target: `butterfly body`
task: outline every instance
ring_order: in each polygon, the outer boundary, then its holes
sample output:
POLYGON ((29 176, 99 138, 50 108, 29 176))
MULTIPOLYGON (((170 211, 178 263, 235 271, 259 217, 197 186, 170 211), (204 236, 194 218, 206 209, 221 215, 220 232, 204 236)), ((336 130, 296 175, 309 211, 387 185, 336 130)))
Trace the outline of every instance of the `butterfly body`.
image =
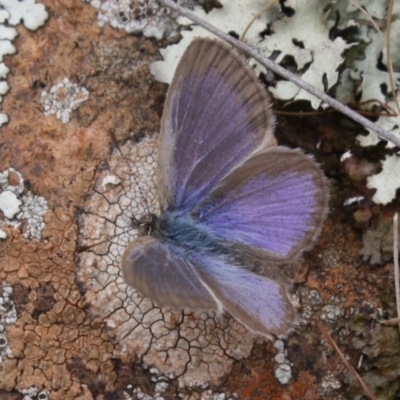
POLYGON ((265 336, 285 334, 295 322, 297 314, 290 300, 290 282, 280 269, 280 264, 296 259, 316 241, 327 213, 328 191, 325 177, 318 165, 301 151, 277 146, 273 135, 274 119, 266 92, 248 66, 226 46, 217 41, 198 39, 193 41, 180 61, 168 93, 162 121, 158 166, 158 187, 161 213, 160 217, 148 216, 150 235, 140 237, 126 248, 122 262, 122 270, 125 281, 161 306, 206 310, 227 311, 251 330, 265 336))
POLYGON ((160 228, 159 233, 161 240, 168 242, 176 246, 179 246, 187 250, 203 253, 216 254, 222 254, 226 253, 222 242, 205 227, 205 226, 189 217, 176 212, 165 212, 160 219, 160 228))

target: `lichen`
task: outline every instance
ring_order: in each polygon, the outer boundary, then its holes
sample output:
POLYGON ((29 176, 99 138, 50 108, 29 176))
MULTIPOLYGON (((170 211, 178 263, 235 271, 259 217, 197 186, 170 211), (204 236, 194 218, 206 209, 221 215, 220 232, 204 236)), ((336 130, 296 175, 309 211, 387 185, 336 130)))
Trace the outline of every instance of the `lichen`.
MULTIPOLYGON (((266 4, 261 0, 250 0, 245 2, 226 0, 220 0, 221 8, 213 8, 210 12, 206 12, 201 6, 195 6, 194 10, 198 16, 225 32, 234 32, 239 35, 243 32, 250 21, 266 4)), ((150 66, 150 70, 157 80, 161 82, 170 83, 177 65, 186 48, 195 37, 215 37, 214 35, 200 27, 182 18, 177 20, 183 25, 189 25, 190 29, 181 30, 182 39, 176 44, 172 44, 164 49, 159 49, 164 61, 155 61, 150 66)), ((253 24, 246 38, 249 43, 255 44, 259 42, 260 38, 260 32, 265 30, 267 25, 278 13, 279 16, 278 7, 274 6, 267 14, 260 17, 253 24)))
MULTIPOLYGON (((287 3, 280 11, 276 5, 264 13, 252 26, 246 38, 247 42, 257 47, 262 54, 291 69, 306 82, 323 92, 329 92, 339 100, 350 105, 358 101, 361 109, 369 111, 379 111, 378 103, 385 104, 396 113, 397 106, 391 92, 390 78, 386 69, 387 57, 384 37, 385 27, 379 33, 371 23, 366 24, 366 15, 351 3, 313 0, 287 3), (347 66, 342 72, 341 65, 347 66), (260 36, 265 38, 260 41, 260 36)), ((222 8, 207 13, 198 5, 194 9, 197 15, 226 33, 233 32, 240 35, 254 14, 263 7, 255 0, 242 5, 231 1, 221 1, 222 8)), ((171 82, 177 63, 189 43, 196 36, 213 36, 196 25, 191 25, 191 29, 182 31, 183 38, 179 43, 160 50, 164 60, 152 63, 150 69, 153 75, 161 82, 171 82)), ((390 155, 381 163, 384 170, 381 174, 372 176, 368 187, 376 188, 377 192, 372 199, 376 204, 386 204, 394 199, 396 191, 400 184, 391 171, 395 170, 398 163, 399 155, 390 155)), ((268 88, 274 98, 287 102, 295 100, 307 100, 314 109, 327 107, 321 100, 289 81, 272 79, 268 88)), ((400 89, 400 62, 395 50, 398 43, 400 22, 393 20, 391 33, 394 91, 400 89)), ((381 24, 387 17, 387 8, 384 2, 367 2, 363 2, 366 11, 381 24)), ((377 124, 396 135, 400 135, 400 118, 397 114, 389 117, 383 115, 377 120, 377 124)), ((362 146, 376 145, 380 140, 374 132, 369 131, 368 135, 359 135, 357 139, 362 146)), ((263 68, 251 61, 257 72, 267 72, 263 68)), ((394 15, 399 12, 400 7, 396 2, 393 11, 394 15)), ((394 147, 389 142, 387 147, 394 147)))
POLYGON ((39 390, 39 388, 34 384, 32 384, 29 388, 25 389, 20 389, 19 392, 24 396, 23 400, 49 400, 49 394, 47 390, 39 390))
MULTIPOLYGON (((48 209, 47 201, 42 197, 33 195, 30 191, 27 191, 21 174, 11 167, 0 174, 0 212, 1 210, 5 218, 0 218, 0 227, 10 226, 22 230, 24 236, 28 239, 41 239, 41 233, 45 226, 44 217, 48 209)), ((7 237, 6 233, 3 238, 7 237)))
MULTIPOLYGON (((400 362, 400 338, 398 326, 385 326, 376 321, 373 315, 358 314, 353 319, 350 325, 352 335, 351 346, 363 355, 358 367, 358 372, 365 383, 379 399, 386 400, 393 400, 398 398, 400 394, 400 372, 399 368, 400 362)), ((359 400, 364 396, 361 388, 352 376, 348 375, 349 386, 348 391, 350 398, 359 400)), ((385 305, 386 317, 391 318, 396 315, 394 303, 385 295, 383 301, 385 305)))
POLYGON ((390 156, 386 156, 385 160, 382 163, 382 171, 379 173, 368 178, 367 187, 371 189, 377 189, 372 199, 376 204, 382 204, 384 205, 390 203, 394 198, 395 200, 397 190, 400 189, 400 160, 399 155, 394 154, 390 156))
POLYGON ((389 221, 381 217, 376 223, 376 224, 368 228, 363 234, 362 240, 363 246, 359 253, 365 261, 369 261, 371 265, 380 265, 390 261, 393 257, 393 224, 391 218, 389 221))
POLYGON ((275 362, 279 365, 275 371, 275 375, 278 380, 281 384, 287 384, 292 378, 292 372, 290 362, 287 357, 283 340, 277 340, 274 344, 274 346, 278 351, 275 357, 275 362))
POLYGON ((17 312, 14 303, 11 299, 10 296, 13 290, 11 286, 3 284, 1 288, 0 299, 0 367, 5 359, 13 358, 13 354, 11 349, 9 346, 9 342, 7 338, 6 327, 16 322, 17 316, 17 312))
POLYGON ((44 113, 46 116, 55 114, 56 118, 65 124, 69 122, 71 112, 77 109, 82 102, 86 101, 89 97, 89 93, 87 89, 71 82, 68 78, 64 78, 62 81, 51 87, 49 91, 43 90, 41 94, 41 102, 44 108, 44 113))
POLYGON ((106 24, 110 24, 113 28, 122 29, 129 33, 136 34, 142 33, 145 37, 160 39, 164 38, 177 39, 178 35, 177 29, 178 25, 175 21, 176 15, 171 13, 169 9, 161 5, 159 1, 155 0, 146 0, 142 1, 130 0, 86 0, 90 5, 98 9, 98 25, 102 27, 106 24))
MULTIPOLYGON (((12 0, 0 0, 0 61, 3 61, 4 55, 11 55, 16 53, 16 49, 12 42, 18 36, 18 31, 14 28, 6 25, 17 25, 21 23, 27 28, 34 31, 44 24, 48 17, 48 14, 43 4, 35 4, 35 0, 22 0, 18 1, 12 0)), ((0 64, 0 103, 3 103, 3 98, 10 89, 6 80, 7 76, 10 71, 8 67, 2 62, 0 64)), ((0 126, 9 121, 7 114, 3 113, 0 113, 0 126)))
POLYGON ((44 25, 49 16, 43 4, 35 4, 35 0, 19 0, 17 3, 13 0, 0 0, 0 6, 8 12, 9 16, 7 22, 11 25, 17 25, 21 23, 28 29, 35 30, 44 25))
POLYGON ((116 339, 117 346, 114 355, 127 360, 139 356, 145 365, 157 367, 164 374, 174 373, 181 384, 189 387, 210 381, 218 382, 230 371, 234 359, 240 359, 248 355, 252 347, 254 338, 245 328, 228 316, 170 309, 157 307, 148 299, 141 296, 135 289, 126 286, 122 278, 119 265, 122 254, 126 245, 137 237, 137 230, 132 227, 132 217, 139 218, 145 213, 153 213, 158 211, 155 180, 156 174, 157 140, 146 137, 137 144, 127 144, 120 148, 123 155, 117 150, 113 152, 107 169, 102 171, 97 180, 95 191, 87 202, 82 216, 80 232, 82 246, 87 249, 81 256, 78 277, 87 290, 86 299, 93 313, 105 320, 110 332, 116 339), (120 181, 114 185, 104 185, 105 181, 113 181, 109 177, 118 176, 120 181))

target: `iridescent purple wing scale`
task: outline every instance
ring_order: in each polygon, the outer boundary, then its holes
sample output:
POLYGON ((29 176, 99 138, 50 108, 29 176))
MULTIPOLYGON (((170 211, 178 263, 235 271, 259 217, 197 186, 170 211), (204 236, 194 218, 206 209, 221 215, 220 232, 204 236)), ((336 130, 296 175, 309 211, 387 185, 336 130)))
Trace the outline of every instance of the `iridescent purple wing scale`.
POLYGON ((280 147, 276 147, 252 157, 230 174, 193 212, 194 216, 207 226, 215 234, 232 243, 245 246, 245 251, 264 253, 265 260, 285 260, 294 258, 303 251, 309 249, 319 234, 328 209, 328 190, 326 180, 319 166, 309 157, 300 151, 280 147))
POLYGON ((188 212, 196 205, 235 167, 261 149, 276 145, 275 139, 272 133, 274 122, 267 94, 254 74, 238 55, 221 42, 207 39, 197 39, 190 44, 179 63, 168 93, 162 120, 159 153, 158 188, 162 212, 173 209, 188 212))
POLYGON ((288 286, 284 285, 285 279, 275 281, 263 276, 257 275, 245 269, 230 264, 221 258, 211 257, 204 257, 200 255, 194 255, 192 262, 204 283, 211 289, 226 311, 251 330, 266 336, 286 334, 296 319, 297 314, 289 298, 288 286))

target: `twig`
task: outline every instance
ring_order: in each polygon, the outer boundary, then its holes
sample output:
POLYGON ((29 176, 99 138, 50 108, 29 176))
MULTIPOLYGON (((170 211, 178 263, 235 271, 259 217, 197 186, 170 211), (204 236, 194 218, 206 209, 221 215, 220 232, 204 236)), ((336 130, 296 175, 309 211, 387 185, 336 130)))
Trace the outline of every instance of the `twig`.
POLYGON ((365 383, 354 368, 348 361, 335 342, 332 338, 324 325, 318 320, 317 325, 323 335, 328 342, 334 349, 337 353, 341 359, 343 363, 347 368, 354 376, 357 380, 364 391, 364 392, 370 399, 374 400, 378 400, 365 383))
POLYGON ((251 26, 255 21, 258 18, 265 12, 279 1, 277 0, 273 0, 269 3, 258 12, 252 19, 246 27, 240 37, 240 40, 243 41, 247 33, 251 26))
POLYGON ((374 20, 368 12, 361 7, 356 1, 352 0, 347 0, 351 3, 362 13, 365 15, 371 24, 376 30, 378 32, 383 36, 381 31, 378 26, 375 22, 374 20))
POLYGON ((400 323, 400 317, 396 317, 398 318, 394 318, 387 320, 380 320, 379 323, 383 325, 390 326, 399 325, 400 323))
POLYGON ((257 49, 245 43, 240 41, 221 31, 199 17, 193 12, 176 4, 173 0, 162 0, 165 5, 184 16, 190 19, 200 26, 207 30, 226 42, 239 49, 244 53, 266 67, 312 94, 342 113, 364 126, 376 132, 381 139, 386 140, 392 143, 396 146, 400 147, 400 139, 394 135, 360 115, 338 101, 329 96, 325 93, 320 91, 284 68, 260 54, 257 49))
MULTIPOLYGON (((396 299, 397 315, 397 317, 400 317, 400 294, 399 271, 399 262, 398 233, 398 213, 395 213, 394 217, 393 218, 393 246, 394 268, 395 290, 396 299)), ((399 330, 400 328, 400 322, 399 324, 399 330)))

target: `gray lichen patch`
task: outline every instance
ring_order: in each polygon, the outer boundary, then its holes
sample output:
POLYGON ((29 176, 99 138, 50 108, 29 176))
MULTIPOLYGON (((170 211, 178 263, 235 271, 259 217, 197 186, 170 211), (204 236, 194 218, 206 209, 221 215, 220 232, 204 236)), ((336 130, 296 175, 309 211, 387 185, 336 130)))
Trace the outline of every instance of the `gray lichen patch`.
POLYGON ((86 101, 89 97, 89 93, 87 89, 71 82, 68 78, 64 78, 63 80, 50 88, 49 92, 44 90, 41 94, 41 102, 44 108, 44 113, 46 116, 55 114, 56 118, 65 124, 69 122, 71 112, 77 109, 82 102, 86 101))
POLYGON ((127 143, 112 154, 108 167, 98 174, 95 189, 85 205, 80 224, 80 239, 82 248, 87 250, 81 254, 78 277, 86 289, 86 300, 90 305, 92 313, 104 319, 116 342, 114 356, 127 361, 140 357, 144 365, 148 367, 155 366, 165 375, 178 377, 180 385, 188 387, 202 384, 211 381, 217 383, 229 372, 234 361, 248 356, 254 343, 254 337, 240 324, 236 322, 229 316, 203 312, 194 313, 189 310, 173 310, 166 308, 159 308, 148 299, 143 297, 134 289, 126 285, 121 277, 120 260, 126 245, 137 237, 137 230, 132 227, 132 217, 140 218, 143 214, 157 212, 156 179, 157 139, 145 137, 140 143, 127 143))
POLYGON ((363 246, 359 253, 363 257, 364 261, 369 261, 370 265, 384 264, 393 258, 393 225, 392 221, 382 217, 376 224, 365 231, 363 235, 363 246))
POLYGON ((33 195, 30 191, 27 191, 21 174, 12 168, 10 168, 0 173, 0 211, 4 217, 0 216, 0 227, 8 225, 22 230, 24 237, 28 239, 40 239, 43 230, 45 226, 44 217, 48 209, 47 200, 42 197, 33 195))
POLYGON ((7 285, 3 285, 1 289, 0 296, 0 366, 5 358, 13 358, 13 354, 11 348, 10 350, 9 343, 7 338, 6 329, 7 327, 15 322, 17 318, 17 311, 13 302, 10 297, 13 291, 12 287, 7 285))
POLYGON ((128 33, 137 34, 143 34, 144 36, 159 39, 165 38, 174 39, 178 38, 178 25, 175 20, 176 15, 172 15, 169 9, 161 5, 159 1, 155 0, 146 0, 142 1, 130 0, 85 0, 98 10, 98 21, 99 27, 109 23, 113 28, 125 29, 128 33))
POLYGON ((29 388, 25 389, 20 389, 19 391, 23 396, 24 394, 23 400, 49 400, 49 394, 47 390, 41 390, 34 384, 32 384, 29 388))

